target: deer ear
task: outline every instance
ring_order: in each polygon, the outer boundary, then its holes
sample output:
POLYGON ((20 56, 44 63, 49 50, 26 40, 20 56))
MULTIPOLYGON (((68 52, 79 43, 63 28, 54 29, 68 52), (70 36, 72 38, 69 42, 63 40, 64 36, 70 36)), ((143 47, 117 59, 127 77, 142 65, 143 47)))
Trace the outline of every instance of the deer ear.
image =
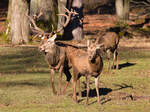
POLYGON ((52 42, 53 40, 54 42, 57 37, 57 34, 54 34, 51 38, 52 42))

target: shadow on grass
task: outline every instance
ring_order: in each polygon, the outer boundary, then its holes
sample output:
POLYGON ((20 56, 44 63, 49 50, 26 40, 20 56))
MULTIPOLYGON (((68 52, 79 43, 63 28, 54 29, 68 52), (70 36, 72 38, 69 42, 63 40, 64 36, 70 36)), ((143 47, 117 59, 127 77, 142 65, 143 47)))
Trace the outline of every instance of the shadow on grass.
MULTIPOLYGON (((120 87, 115 89, 107 88, 99 88, 99 90, 100 96, 105 95, 106 95, 111 92, 116 91, 123 89, 130 88, 134 89, 132 85, 128 85, 124 83, 120 84, 114 84, 114 86, 120 87)), ((97 97, 96 89, 90 89, 89 96, 90 97, 97 97)), ((104 104, 112 100, 111 98, 105 98, 101 99, 101 104, 104 104)), ((82 97, 86 97, 87 91, 85 90, 83 91, 82 92, 82 97)), ((97 102, 97 100, 89 104, 90 105, 97 102)), ((81 102, 85 99, 82 99, 78 102, 81 102)))
MULTIPOLYGON (((132 63, 126 62, 127 63, 119 64, 119 69, 120 69, 132 66, 136 65, 136 63, 132 63)), ((115 64, 114 69, 116 69, 116 65, 115 64)))
MULTIPOLYGON (((106 95, 111 92, 112 92, 112 89, 110 88, 99 88, 99 91, 100 95, 106 95)), ((96 89, 90 89, 89 96, 90 97, 96 97, 97 96, 96 89)), ((87 93, 85 89, 83 92, 82 90, 82 97, 86 97, 86 93, 87 93)))
MULTIPOLYGON (((115 84, 113 85, 120 88, 113 89, 109 88, 99 88, 100 97, 102 95, 106 95, 111 92, 114 91, 120 90, 123 89, 130 88, 134 89, 132 85, 128 85, 128 84, 123 83, 121 84, 115 84)), ((90 89, 89 96, 90 97, 96 97, 97 95, 95 87, 94 89, 90 89)), ((85 90, 83 91, 82 92, 82 97, 86 97, 87 91, 85 90)))
POLYGON ((45 87, 49 86, 50 82, 49 79, 47 79, 43 78, 43 79, 38 80, 40 79, 30 79, 26 80, 14 81, 4 82, 0 82, 0 88, 17 87, 15 86, 21 87, 30 86, 41 87, 45 87))
POLYGON ((112 84, 117 87, 120 87, 113 90, 113 91, 122 90, 120 89, 130 88, 134 89, 132 85, 128 85, 124 83, 120 84, 112 84))
POLYGON ((36 73, 36 71, 39 72, 49 72, 45 70, 45 68, 47 69, 48 67, 44 59, 44 55, 39 53, 40 52, 36 49, 38 48, 32 47, 19 47, 13 48, 9 47, 5 48, 7 47, 2 47, 0 53, 0 60, 1 58, 0 65, 0 73, 6 74, 9 73, 36 73))

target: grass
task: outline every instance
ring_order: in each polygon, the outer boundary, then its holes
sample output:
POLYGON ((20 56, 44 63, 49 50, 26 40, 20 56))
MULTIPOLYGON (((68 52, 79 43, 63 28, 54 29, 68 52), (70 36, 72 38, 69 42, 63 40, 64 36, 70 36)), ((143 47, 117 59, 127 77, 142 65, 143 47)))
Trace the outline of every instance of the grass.
MULTIPOLYGON (((61 96, 53 96, 49 78, 49 70, 44 58, 43 54, 40 54, 37 50, 37 48, 31 47, 17 47, 13 48, 7 47, 0 47, 0 112, 92 112, 90 111, 97 112, 145 112, 150 110, 150 88, 149 84, 150 80, 150 61, 149 63, 150 57, 150 52, 148 51, 136 50, 132 49, 126 50, 121 50, 119 53, 119 64, 120 70, 112 70, 108 71, 107 68, 108 64, 104 57, 104 67, 103 72, 101 76, 99 84, 100 84, 100 89, 101 101, 103 105, 100 108, 97 104, 96 99, 97 101, 93 77, 90 81, 90 86, 91 86, 89 103, 88 107, 84 106, 86 92, 85 83, 84 84, 85 78, 81 76, 81 80, 82 96, 84 97, 79 97, 79 104, 73 103, 72 98, 72 89, 70 84, 65 95, 61 96)), ((55 82, 57 87, 58 83, 58 73, 56 73, 55 82)), ((63 86, 65 82, 65 77, 63 77, 63 86)))

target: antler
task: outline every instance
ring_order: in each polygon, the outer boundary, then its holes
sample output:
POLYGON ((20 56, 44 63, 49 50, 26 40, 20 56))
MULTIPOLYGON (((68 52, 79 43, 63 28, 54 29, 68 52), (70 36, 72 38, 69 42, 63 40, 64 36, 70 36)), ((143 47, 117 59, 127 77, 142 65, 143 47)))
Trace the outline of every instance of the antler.
POLYGON ((35 16, 37 17, 35 18, 40 18, 43 14, 42 9, 41 7, 39 14, 35 16))
POLYGON ((64 7, 64 8, 68 14, 69 15, 63 14, 57 14, 58 16, 62 16, 66 17, 66 22, 62 25, 63 27, 57 30, 56 33, 57 33, 63 30, 63 28, 64 28, 68 25, 72 15, 75 14, 73 15, 78 15, 78 14, 75 10, 74 12, 72 8, 70 12, 67 8, 64 7))
MULTIPOLYGON (((77 13, 71 9, 71 11, 70 11, 66 8, 64 7, 68 15, 64 14, 58 14, 58 16, 62 16, 66 17, 66 22, 63 24, 61 25, 64 26, 56 31, 52 31, 53 32, 48 33, 44 33, 46 32, 40 28, 36 25, 35 20, 34 20, 35 19, 38 19, 43 13, 42 14, 42 9, 40 9, 40 13, 38 15, 34 15, 34 18, 34 19, 31 17, 31 16, 28 15, 28 11, 27 9, 27 14, 26 15, 29 19, 31 21, 32 25, 30 25, 31 30, 36 33, 38 34, 35 36, 40 35, 46 35, 50 37, 51 37, 51 36, 54 32, 55 34, 58 33, 63 30, 63 28, 67 26, 71 18, 71 15, 75 14, 73 15, 75 15, 79 14, 77 13)), ((52 30, 53 30, 53 26, 52 25, 52 30)))
MULTIPOLYGON (((28 15, 28 10, 27 10, 27 14, 26 15, 29 19, 31 21, 32 25, 30 25, 30 27, 32 31, 40 35, 45 35, 46 33, 44 32, 45 31, 40 28, 36 25, 35 20, 31 16, 28 15), (32 25, 34 25, 32 26, 32 25)), ((36 15, 34 15, 34 18, 36 18, 36 19, 39 18, 43 14, 40 8, 40 13, 37 16, 36 15)), ((37 36, 37 35, 36 36, 37 36)))

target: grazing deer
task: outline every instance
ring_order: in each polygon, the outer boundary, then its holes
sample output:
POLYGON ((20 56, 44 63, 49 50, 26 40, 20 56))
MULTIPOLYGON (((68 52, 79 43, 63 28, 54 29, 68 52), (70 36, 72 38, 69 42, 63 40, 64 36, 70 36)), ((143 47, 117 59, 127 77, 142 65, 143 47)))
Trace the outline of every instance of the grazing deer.
MULTIPOLYGON (((56 31, 49 33, 45 33, 45 31, 38 27, 37 26, 33 18, 27 15, 29 18, 29 19, 33 25, 33 28, 31 25, 31 30, 37 34, 36 36, 38 35, 42 35, 42 39, 43 39, 39 47, 39 50, 45 52, 45 58, 48 64, 50 69, 50 73, 51 75, 50 80, 52 87, 53 93, 56 94, 57 94, 57 92, 55 88, 54 81, 54 75, 56 70, 59 70, 59 94, 62 94, 61 90, 62 74, 64 72, 66 76, 67 80, 65 81, 67 81, 64 88, 63 93, 65 93, 67 87, 70 81, 71 77, 70 70, 69 72, 70 66, 69 68, 67 60, 66 58, 65 47, 57 45, 56 46, 55 40, 57 36, 55 35, 65 28, 68 24, 72 14, 76 14, 75 15, 78 13, 71 11, 73 10, 69 11, 69 10, 65 8, 68 14, 69 15, 62 14, 58 14, 61 16, 65 16, 66 18, 66 22, 63 24, 63 28, 61 28, 56 31)), ((80 88, 79 90, 79 95, 81 95, 80 88)))
POLYGON ((76 84, 79 79, 81 76, 85 76, 86 78, 87 89, 86 106, 88 103, 88 99, 90 87, 89 89, 89 79, 91 76, 95 78, 95 83, 97 95, 97 101, 99 105, 100 103, 99 88, 98 83, 99 77, 102 71, 103 67, 103 62, 100 53, 99 53, 101 48, 103 45, 104 44, 100 44, 90 43, 88 40, 87 48, 88 46, 87 51, 81 50, 83 49, 78 49, 71 47, 68 46, 66 49, 67 49, 67 56, 69 63, 70 64, 71 64, 73 71, 73 100, 77 103, 76 88, 76 84))
POLYGON ((117 60, 116 67, 117 70, 119 68, 118 63, 118 51, 117 50, 120 38, 115 32, 105 32, 102 34, 101 35, 97 40, 97 43, 105 45, 104 46, 104 51, 107 53, 107 57, 109 61, 109 68, 108 66, 109 70, 111 68, 110 63, 110 58, 112 52, 113 54, 113 61, 112 68, 114 68, 115 61, 117 60))

